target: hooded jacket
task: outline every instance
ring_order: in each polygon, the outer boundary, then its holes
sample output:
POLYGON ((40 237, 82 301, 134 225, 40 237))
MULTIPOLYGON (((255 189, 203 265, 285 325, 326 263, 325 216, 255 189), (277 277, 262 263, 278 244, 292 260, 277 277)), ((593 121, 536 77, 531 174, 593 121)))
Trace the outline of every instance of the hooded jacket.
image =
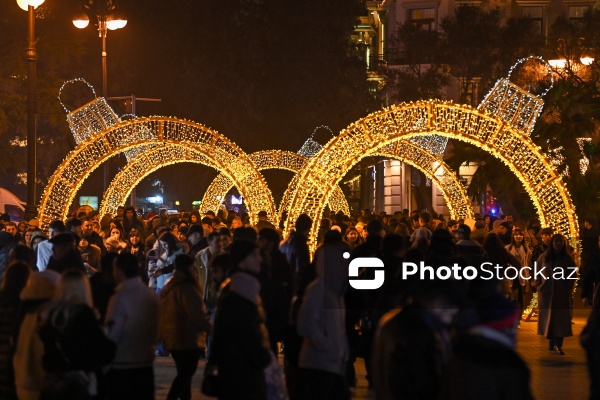
POLYGON ((348 358, 348 344, 345 329, 345 312, 344 293, 346 288, 347 272, 347 265, 342 253, 351 251, 345 243, 337 243, 320 247, 315 254, 315 260, 318 277, 307 287, 298 318, 298 332, 303 338, 299 361, 300 368, 309 368, 327 371, 344 376, 346 369, 346 362, 348 358))

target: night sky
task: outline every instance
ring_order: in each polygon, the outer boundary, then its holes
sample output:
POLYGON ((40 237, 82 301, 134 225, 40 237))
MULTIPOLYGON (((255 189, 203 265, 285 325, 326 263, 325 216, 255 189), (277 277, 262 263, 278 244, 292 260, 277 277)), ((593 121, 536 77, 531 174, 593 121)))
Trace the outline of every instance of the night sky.
MULTIPOLYGON (((353 56, 347 42, 356 17, 365 11, 349 0, 313 1, 267 1, 128 0, 115 2, 128 21, 126 28, 107 32, 108 95, 160 98, 160 103, 137 102, 137 116, 161 115, 189 119, 216 129, 248 152, 275 148, 297 151, 316 126, 328 125, 336 132, 376 108, 367 86, 364 64, 353 56)), ((50 135, 57 144, 52 156, 40 156, 38 175, 44 182, 73 145, 67 123, 56 99, 60 85, 65 80, 78 77, 86 78, 101 94, 101 41, 93 24, 82 30, 73 27, 71 20, 81 8, 81 2, 72 0, 46 0, 36 21, 38 41, 38 91, 43 93, 38 100, 38 130, 41 136, 50 135)), ((137 194, 151 195, 148 183, 158 178, 163 182, 167 198, 181 201, 184 206, 200 198, 216 172, 207 167, 189 164, 182 164, 161 169, 139 186, 137 194)), ((20 10, 14 1, 4 1, 0 7, 0 51, 23 72, 27 25, 26 13, 20 10)), ((289 173, 270 173, 267 178, 277 198, 290 178, 289 173)), ((100 181, 97 171, 82 188, 82 192, 97 191, 100 181)), ((118 114, 125 113, 123 104, 111 102, 118 114)), ((15 122, 15 130, 25 134, 25 125, 15 122)), ((24 199, 24 185, 12 189, 24 199)), ((13 72, 6 66, 1 72, 4 78, 13 72)), ((46 153, 48 147, 38 146, 38 153, 46 153)), ((75 104, 80 99, 75 95, 69 99, 75 104)))

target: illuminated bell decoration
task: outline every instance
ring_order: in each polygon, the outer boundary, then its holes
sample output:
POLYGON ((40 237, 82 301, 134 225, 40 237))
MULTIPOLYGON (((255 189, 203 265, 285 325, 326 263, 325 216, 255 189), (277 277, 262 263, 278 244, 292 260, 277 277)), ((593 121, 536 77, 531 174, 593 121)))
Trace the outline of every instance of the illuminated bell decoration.
POLYGON ((321 128, 329 130, 333 137, 334 135, 330 128, 326 125, 322 125, 315 128, 310 136, 304 143, 300 149, 297 153, 302 156, 306 158, 311 158, 316 154, 322 149, 322 145, 314 140, 313 138, 316 132, 321 128))
MULTIPOLYGON (((92 85, 82 78, 77 78, 64 82, 59 91, 59 100, 62 106, 67 113, 67 121, 76 143, 78 144, 88 139, 96 137, 103 131, 121 122, 122 121, 110 106, 104 97, 97 97, 95 90, 92 85), (94 99, 82 106, 72 111, 63 103, 61 98, 62 92, 67 85, 81 82, 87 85, 91 91, 94 99)), ((142 138, 150 140, 156 138, 151 131, 144 129, 140 129, 135 140, 142 138)), ((124 152, 128 161, 136 157, 136 155, 146 150, 138 148, 130 150, 124 152)), ((129 140, 127 136, 123 140, 129 140)))
POLYGON ((59 100, 62 106, 67 113, 67 120, 70 129, 77 144, 94 137, 104 130, 111 127, 120 122, 119 118, 112 108, 109 106, 104 97, 97 97, 94 88, 84 79, 80 78, 76 78, 71 80, 64 82, 59 91, 59 100), (77 82, 81 82, 87 85, 93 95, 93 100, 78 108, 72 111, 62 102, 61 95, 66 86, 77 82))
POLYGON ((505 122, 509 123, 516 129, 529 136, 534 128, 537 119, 542 111, 544 103, 541 97, 546 94, 551 87, 538 96, 533 94, 510 81, 511 76, 516 67, 524 63, 534 60, 541 62, 547 67, 547 71, 550 77, 552 77, 551 67, 540 57, 532 57, 534 56, 518 60, 516 64, 511 68, 507 77, 499 79, 477 108, 481 111, 495 116, 505 122))

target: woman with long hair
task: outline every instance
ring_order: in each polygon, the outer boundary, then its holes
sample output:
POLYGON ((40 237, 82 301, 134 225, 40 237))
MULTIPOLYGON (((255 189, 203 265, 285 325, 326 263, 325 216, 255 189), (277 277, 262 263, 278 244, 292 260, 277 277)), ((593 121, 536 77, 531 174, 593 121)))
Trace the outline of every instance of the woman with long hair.
POLYGON ((129 233, 129 239, 128 237, 127 245, 123 251, 126 253, 130 253, 134 255, 138 261, 138 273, 144 282, 148 285, 148 275, 146 269, 146 260, 144 244, 142 233, 142 230, 137 228, 132 228, 129 233))
POLYGON ((574 282, 576 265, 567 250, 567 243, 565 237, 560 234, 556 234, 552 237, 549 248, 537 259, 537 269, 543 273, 537 274, 534 283, 538 293, 538 306, 539 310, 538 325, 538 335, 543 335, 549 340, 549 350, 561 355, 565 354, 562 348, 564 337, 572 336, 571 315, 571 299, 574 282))
MULTIPOLYGON (((512 232, 510 244, 506 246, 507 251, 519 260, 522 267, 526 266, 533 267, 532 260, 532 252, 525 242, 524 231, 520 228, 515 228, 512 232)), ((523 273, 518 276, 518 286, 516 280, 512 288, 512 296, 522 310, 524 305, 523 298, 523 294, 529 281, 529 269, 522 269, 523 273)))
POLYGON ((156 277, 156 284, 157 292, 160 292, 168 280, 172 277, 174 268, 174 261, 176 256, 184 253, 183 247, 178 245, 178 241, 173 233, 167 231, 160 236, 158 240, 158 245, 156 253, 156 269, 148 272, 153 274, 151 276, 156 277))
POLYGON ((105 245, 108 252, 113 252, 120 253, 128 245, 124 240, 124 236, 122 230, 119 226, 115 225, 115 226, 111 227, 109 231, 109 235, 105 239, 105 245))
POLYGON ((235 216, 237 217, 234 217, 231 223, 230 230, 232 233, 233 234, 235 230, 236 229, 244 226, 241 218, 239 216, 235 216))
POLYGON ((360 245, 364 243, 364 240, 360 234, 355 227, 348 227, 346 230, 345 234, 343 239, 350 248, 353 249, 360 245))

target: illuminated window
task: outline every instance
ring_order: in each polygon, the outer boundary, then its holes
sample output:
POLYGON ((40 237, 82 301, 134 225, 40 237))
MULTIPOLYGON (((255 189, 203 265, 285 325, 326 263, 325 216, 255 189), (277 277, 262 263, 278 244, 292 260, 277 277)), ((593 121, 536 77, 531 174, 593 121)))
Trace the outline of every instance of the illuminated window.
POLYGON ((572 20, 581 20, 590 9, 590 5, 576 5, 574 6, 569 6, 569 19, 572 20))
POLYGON ((424 30, 435 30, 436 12, 435 8, 424 8, 420 9, 411 9, 409 12, 409 19, 412 24, 417 27, 424 30))

